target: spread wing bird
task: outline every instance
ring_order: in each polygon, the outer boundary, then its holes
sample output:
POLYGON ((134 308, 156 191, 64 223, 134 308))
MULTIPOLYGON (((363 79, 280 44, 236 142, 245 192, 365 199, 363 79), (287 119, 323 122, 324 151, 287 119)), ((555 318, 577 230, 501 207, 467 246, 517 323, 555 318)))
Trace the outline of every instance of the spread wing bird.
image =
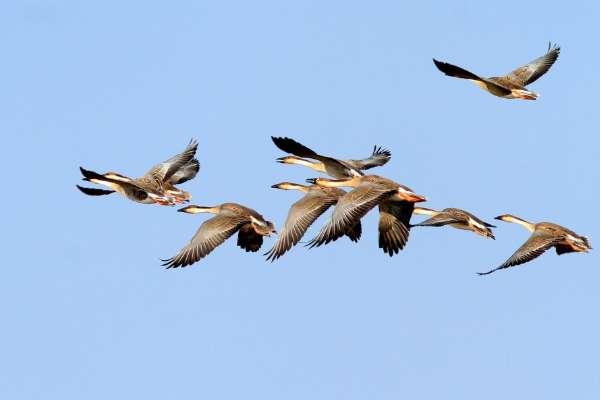
POLYGON ((439 227, 449 225, 458 229, 469 230, 479 235, 493 239, 495 238, 490 228, 495 228, 495 226, 484 221, 472 214, 464 210, 456 208, 446 208, 440 211, 436 211, 431 209, 420 207, 416 207, 414 210, 414 214, 428 215, 432 217, 420 223, 411 226, 439 227))
POLYGON ((483 273, 477 273, 480 275, 487 275, 499 270, 519 265, 530 261, 538 257, 550 248, 555 247, 558 255, 570 252, 587 252, 591 249, 591 245, 586 237, 581 236, 566 228, 556 224, 548 222, 542 222, 535 224, 528 222, 523 219, 510 214, 499 215, 496 219, 519 224, 523 226, 532 233, 526 242, 506 261, 498 267, 483 273))
POLYGON ((165 161, 154 166, 143 176, 135 179, 113 172, 101 174, 80 167, 84 180, 108 187, 112 190, 107 190, 88 188, 77 185, 78 189, 85 194, 92 196, 100 196, 117 192, 134 201, 146 204, 152 204, 171 205, 186 202, 192 198, 188 192, 179 189, 175 185, 182 183, 194 178, 200 169, 200 165, 195 156, 198 144, 193 139, 183 152, 172 157, 165 161))
POLYGON ((248 252, 257 252, 263 244, 263 236, 269 236, 276 232, 273 223, 264 219, 265 218, 254 210, 236 203, 224 203, 213 207, 207 207, 192 205, 183 208, 177 211, 193 214, 200 213, 211 213, 216 215, 203 223, 190 241, 178 254, 171 258, 163 260, 163 266, 170 268, 185 267, 201 260, 238 231, 238 246, 248 252))
POLYGON ((447 76, 470 80, 472 81, 483 89, 496 96, 508 99, 515 99, 536 100, 540 95, 527 89, 526 86, 534 82, 547 72, 557 59, 560 53, 560 47, 550 43, 546 54, 516 69, 505 76, 485 78, 475 74, 463 68, 444 62, 432 59, 437 68, 447 76))
POLYGON ((374 146, 373 152, 368 158, 357 160, 342 160, 327 156, 321 155, 293 139, 286 137, 272 137, 274 144, 280 149, 285 152, 294 155, 278 158, 277 161, 281 163, 302 165, 317 171, 325 173, 335 178, 343 178, 363 175, 363 171, 374 167, 381 166, 387 163, 391 157, 391 152, 385 148, 374 146))

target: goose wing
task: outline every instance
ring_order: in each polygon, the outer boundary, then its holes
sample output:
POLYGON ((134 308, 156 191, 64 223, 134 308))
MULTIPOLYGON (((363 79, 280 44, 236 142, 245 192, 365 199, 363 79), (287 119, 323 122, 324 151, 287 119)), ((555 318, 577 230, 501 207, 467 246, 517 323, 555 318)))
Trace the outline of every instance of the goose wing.
POLYGON ((217 215, 205 221, 199 228, 189 243, 175 256, 169 259, 164 260, 162 265, 168 268, 184 267, 192 264, 200 260, 206 256, 230 237, 244 225, 249 222, 248 219, 240 216, 222 215, 217 215))
POLYGON ((268 255, 267 260, 275 261, 299 242, 307 230, 314 222, 322 214, 331 206, 337 202, 337 198, 335 197, 313 194, 309 192, 299 200, 292 205, 288 213, 284 226, 281 231, 276 242, 271 250, 264 255, 268 255))
POLYGON ((174 185, 180 184, 192 179, 196 176, 200 169, 200 165, 199 161, 195 158, 192 159, 173 174, 169 180, 170 183, 174 185))
POLYGON ((450 224, 460 222, 464 222, 465 220, 464 218, 460 218, 460 219, 455 216, 445 212, 441 212, 436 215, 431 217, 428 219, 421 222, 417 224, 413 224, 412 226, 420 226, 439 227, 450 224))
POLYGON ((545 234, 534 231, 534 232, 524 244, 507 260, 500 266, 487 272, 477 274, 482 275, 486 275, 501 269, 503 269, 522 264, 530 261, 538 257, 551 247, 561 242, 565 238, 545 234))
POLYGON ((356 175, 362 175, 362 173, 347 162, 330 157, 321 155, 291 138, 285 137, 271 137, 275 145, 284 152, 292 154, 298 157, 314 159, 322 162, 326 166, 327 173, 337 178, 341 178, 356 175))
POLYGON ((242 225, 238 233, 237 245, 241 248, 248 252, 255 252, 259 250, 263 243, 263 236, 257 233, 252 224, 253 223, 247 223, 242 225))
POLYGON ((373 184, 369 182, 363 182, 354 189, 339 199, 331 218, 325 226, 321 230, 318 235, 307 244, 311 248, 320 246, 336 240, 342 236, 360 220, 365 215, 374 207, 384 199, 394 193, 396 189, 389 190, 391 188, 373 184))
POLYGON ((108 190, 93 188, 83 187, 79 185, 75 186, 83 193, 90 196, 97 196, 106 195, 116 192, 113 190, 108 190))
POLYGON ((485 81, 485 79, 480 77, 477 75, 467 70, 452 64, 440 61, 433 59, 435 66, 442 72, 446 75, 449 76, 458 78, 465 79, 480 81, 485 81))
POLYGON ((364 159, 358 160, 350 160, 344 161, 348 164, 353 168, 359 170, 366 170, 374 167, 381 166, 385 164, 390 160, 391 156, 391 151, 382 147, 374 146, 373 151, 370 157, 364 159))
POLYGON ((507 78, 517 82, 522 86, 526 86, 534 82, 547 72, 556 61, 560 53, 560 47, 549 43, 548 50, 546 54, 518 68, 507 75, 507 78))
POLYGON ((380 215, 379 224, 379 247, 391 257, 396 254, 405 247, 409 237, 410 221, 414 208, 414 203, 402 201, 385 201, 380 203, 379 208, 380 215))
MULTIPOLYGON (((196 153, 198 144, 195 140, 192 139, 184 151, 174 156, 163 162, 152 167, 144 176, 153 178, 158 182, 165 182, 170 181, 174 174, 175 174, 182 168, 192 162, 196 153)), ((187 180, 192 178, 188 178, 183 181, 187 180)), ((191 166, 193 170, 193 166, 191 166)))

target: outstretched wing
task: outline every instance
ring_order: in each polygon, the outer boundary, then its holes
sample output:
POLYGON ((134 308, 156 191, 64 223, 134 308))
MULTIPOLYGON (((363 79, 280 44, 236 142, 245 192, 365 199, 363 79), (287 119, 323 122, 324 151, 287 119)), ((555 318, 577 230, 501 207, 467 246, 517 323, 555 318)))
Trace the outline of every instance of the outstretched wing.
POLYGON ((166 182, 170 180, 172 176, 176 173, 183 167, 190 163, 194 157, 197 150, 198 143, 192 139, 184 151, 153 167, 144 176, 150 176, 159 182, 166 182))
POLYGON ((295 155, 299 157, 310 158, 314 158, 319 155, 311 149, 292 139, 287 137, 271 137, 274 144, 281 150, 288 153, 295 155))
POLYGON ((108 190, 93 188, 83 187, 79 185, 75 186, 83 193, 87 195, 93 196, 97 196, 106 195, 116 192, 113 190, 108 190))
POLYGON ((548 50, 546 54, 534 60, 529 63, 518 68, 507 75, 507 78, 517 82, 522 86, 526 86, 534 82, 547 72, 556 61, 560 53, 560 47, 549 43, 548 50))
POLYGON ((163 266, 169 268, 184 267, 192 264, 202 259, 235 233, 240 227, 248 222, 247 219, 239 217, 216 215, 216 216, 204 222, 197 231, 187 246, 186 246, 175 256, 169 259, 164 260, 163 266))
POLYGON ((437 68, 446 75, 449 76, 464 79, 474 80, 481 81, 485 81, 485 79, 480 77, 477 75, 467 70, 462 68, 455 65, 433 59, 433 61, 437 68))
POLYGON ((332 205, 336 203, 337 198, 315 195, 309 193, 293 204, 288 213, 284 226, 281 231, 276 242, 271 250, 264 255, 268 255, 267 260, 275 261, 299 242, 307 230, 314 222, 322 214, 332 205))
POLYGON ((414 203, 402 201, 385 201, 379 204, 380 215, 379 226, 379 247, 391 257, 396 254, 405 247, 409 237, 410 221, 414 207, 414 203))
POLYGON ((480 275, 486 275, 498 270, 516 266, 530 261, 538 257, 551 247, 561 242, 564 238, 541 234, 534 231, 534 232, 526 242, 507 260, 500 266, 485 273, 477 273, 480 275))
POLYGON ((340 198, 334 210, 331 218, 325 226, 321 230, 317 236, 307 244, 311 248, 322 245, 336 240, 342 236, 376 205, 395 191, 372 184, 368 182, 364 182, 348 193, 340 198))
POLYGON ((447 213, 441 212, 434 216, 433 216, 428 219, 417 224, 413 224, 412 226, 420 226, 439 227, 453 223, 460 222, 462 221, 447 213))
POLYGON ((391 151, 382 147, 374 146, 373 151, 370 157, 360 160, 350 160, 344 161, 348 164, 355 169, 362 170, 366 170, 374 167, 381 166, 385 164, 390 160, 391 156, 391 151))
POLYGON ((170 183, 174 185, 180 184, 192 179, 195 177, 200 169, 200 165, 199 161, 194 157, 191 161, 184 165, 177 171, 173 174, 169 180, 170 183))

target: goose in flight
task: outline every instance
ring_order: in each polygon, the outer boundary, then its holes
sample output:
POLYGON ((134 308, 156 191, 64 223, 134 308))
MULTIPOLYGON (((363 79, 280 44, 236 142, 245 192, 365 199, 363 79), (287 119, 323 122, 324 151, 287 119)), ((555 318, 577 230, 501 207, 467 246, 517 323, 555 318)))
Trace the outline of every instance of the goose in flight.
POLYGON ((505 76, 485 78, 477 75, 460 67, 433 59, 433 61, 437 68, 447 76, 471 80, 481 88, 496 96, 508 99, 515 99, 536 100, 540 95, 527 89, 526 86, 534 82, 547 72, 557 59, 560 53, 560 46, 549 44, 546 54, 516 69, 505 76))
POLYGON ((573 252, 587 252, 592 249, 588 239, 583 236, 581 236, 566 228, 556 224, 548 222, 542 222, 535 224, 510 214, 505 214, 497 217, 495 219, 519 224, 523 226, 532 233, 526 242, 506 261, 502 265, 487 272, 477 273, 480 275, 487 275, 499 270, 519 265, 530 261, 536 258, 549 249, 554 247, 558 255, 573 252))
POLYGON ((380 214, 379 225, 379 247, 391 257, 405 247, 409 236, 410 220, 414 207, 414 203, 426 201, 425 197, 417 194, 407 187, 391 180, 377 175, 364 175, 343 179, 309 178, 307 182, 326 187, 349 187, 353 189, 339 199, 330 219, 315 238, 309 242, 310 248, 334 241, 343 236, 349 227, 356 223, 373 208, 378 205, 380 214))
POLYGON ((203 222, 189 243, 174 257, 164 260, 162 265, 171 268, 184 267, 191 265, 205 257, 235 233, 238 232, 237 245, 247 252, 257 252, 263 244, 263 236, 269 236, 276 232, 274 224, 264 219, 264 217, 254 210, 236 203, 224 203, 213 207, 207 207, 192 205, 179 209, 178 211, 191 214, 202 213, 208 213, 215 214, 215 216, 203 222))
MULTIPOLYGON (((271 187, 284 190, 297 190, 306 194, 303 197, 292 205, 289 211, 284 225, 279 234, 275 245, 264 255, 268 255, 267 260, 274 261, 279 258, 297 244, 315 220, 333 205, 337 203, 339 198, 347 194, 344 190, 332 187, 325 187, 317 185, 304 185, 287 182, 281 182, 271 187)), ((352 225, 345 231, 345 235, 355 242, 359 241, 361 234, 361 224, 359 219, 354 225, 352 225)))
POLYGON ((464 210, 456 208, 446 208, 440 211, 437 211, 422 207, 415 207, 413 213, 414 214, 431 216, 432 217, 420 223, 411 225, 411 227, 418 226, 440 227, 442 226, 449 225, 458 229, 469 230, 479 235, 493 239, 495 238, 490 228, 495 228, 495 226, 484 221, 483 221, 472 214, 464 210))
POLYGON ((133 201, 145 204, 173 205, 189 201, 192 197, 188 192, 178 189, 175 185, 183 183, 195 177, 200 168, 200 164, 195 157, 198 145, 196 141, 192 140, 183 152, 174 156, 163 162, 154 166, 142 177, 133 179, 115 172, 109 172, 101 174, 80 167, 81 172, 84 177, 83 180, 109 187, 109 190, 85 187, 76 185, 79 190, 85 194, 92 196, 106 195, 117 192, 133 201))
POLYGON ((380 147, 374 146, 373 151, 370 157, 360 160, 341 160, 318 154, 314 151, 294 140, 287 137, 272 137, 274 144, 283 151, 294 155, 277 158, 278 162, 286 164, 294 164, 306 166, 316 171, 322 172, 339 179, 355 176, 363 175, 363 171, 374 167, 381 166, 387 163, 391 157, 391 151, 380 147))

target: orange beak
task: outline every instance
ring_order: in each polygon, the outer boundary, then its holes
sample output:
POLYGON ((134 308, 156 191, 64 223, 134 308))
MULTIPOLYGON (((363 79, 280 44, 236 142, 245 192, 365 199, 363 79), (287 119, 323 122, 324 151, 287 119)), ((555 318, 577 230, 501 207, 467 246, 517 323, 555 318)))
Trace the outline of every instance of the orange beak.
POLYGON ((425 196, 422 196, 415 193, 410 190, 401 187, 398 189, 398 193, 401 198, 407 201, 415 203, 419 202, 423 202, 427 200, 425 196))

